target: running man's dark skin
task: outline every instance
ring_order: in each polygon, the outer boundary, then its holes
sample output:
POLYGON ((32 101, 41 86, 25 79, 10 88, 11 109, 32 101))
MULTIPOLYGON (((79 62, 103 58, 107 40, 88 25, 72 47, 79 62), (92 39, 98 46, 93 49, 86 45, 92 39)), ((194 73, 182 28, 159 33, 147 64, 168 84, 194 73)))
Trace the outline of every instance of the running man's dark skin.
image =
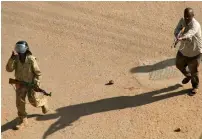
MULTIPOLYGON (((194 16, 194 13, 192 8, 186 8, 184 11, 184 17, 186 25, 188 25, 192 20, 194 16)), ((178 39, 179 41, 183 40, 180 36, 178 39)))

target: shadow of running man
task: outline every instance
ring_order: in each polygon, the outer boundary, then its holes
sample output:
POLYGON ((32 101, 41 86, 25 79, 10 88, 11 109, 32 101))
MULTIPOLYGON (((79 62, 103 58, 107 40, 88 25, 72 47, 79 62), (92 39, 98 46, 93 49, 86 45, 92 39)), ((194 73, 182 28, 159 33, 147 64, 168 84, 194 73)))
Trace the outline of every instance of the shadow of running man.
POLYGON ((188 93, 189 89, 175 92, 171 92, 167 94, 160 94, 162 93, 172 91, 177 89, 182 86, 180 84, 176 84, 167 88, 150 92, 145 93, 134 96, 123 96, 111 98, 108 98, 96 101, 85 103, 75 105, 71 105, 66 107, 64 107, 57 109, 57 113, 47 115, 40 117, 36 119, 40 121, 43 120, 47 120, 59 118, 56 122, 51 125, 48 130, 44 133, 43 138, 44 139, 46 139, 49 135, 66 127, 66 126, 70 126, 73 122, 79 119, 80 117, 89 115, 102 112, 127 108, 132 107, 136 107, 148 104, 157 101, 176 96, 182 95, 188 93))
POLYGON ((164 69, 168 67, 174 66, 175 64, 175 58, 171 58, 163 61, 161 61, 152 65, 147 65, 135 67, 130 70, 131 73, 146 73, 158 70, 164 69))

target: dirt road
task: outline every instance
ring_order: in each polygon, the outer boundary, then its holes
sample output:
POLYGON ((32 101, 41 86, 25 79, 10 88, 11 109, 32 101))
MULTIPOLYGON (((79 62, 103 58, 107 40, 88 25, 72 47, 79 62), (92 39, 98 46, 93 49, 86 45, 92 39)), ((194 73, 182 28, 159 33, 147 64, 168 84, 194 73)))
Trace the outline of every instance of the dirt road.
POLYGON ((198 139, 202 131, 202 94, 191 97, 186 94, 191 85, 181 86, 180 83, 183 77, 176 69, 174 63, 177 49, 170 49, 173 41, 173 31, 180 18, 183 16, 183 10, 188 6, 193 8, 195 12, 196 18, 202 25, 202 2, 2 2, 2 73, 2 113, 1 126, 3 139, 97 139, 198 139), (28 104, 26 108, 29 115, 29 126, 22 131, 15 131, 11 129, 15 124, 15 120, 17 113, 15 102, 15 93, 12 87, 8 83, 8 78, 13 77, 14 73, 9 73, 5 71, 5 66, 15 44, 19 40, 26 40, 29 44, 33 55, 37 57, 42 74, 42 87, 47 90, 53 92, 53 96, 49 100, 49 104, 52 110, 49 114, 43 115, 40 108, 34 108, 28 104), (104 85, 110 80, 114 80, 114 84, 109 86, 104 85), (180 128, 182 132, 174 132, 175 128, 180 128))

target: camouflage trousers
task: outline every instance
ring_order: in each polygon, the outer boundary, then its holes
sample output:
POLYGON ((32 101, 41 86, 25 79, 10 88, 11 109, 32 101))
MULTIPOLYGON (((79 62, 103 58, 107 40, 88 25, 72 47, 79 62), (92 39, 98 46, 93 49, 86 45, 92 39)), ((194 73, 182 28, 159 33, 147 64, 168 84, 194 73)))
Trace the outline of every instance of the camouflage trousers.
POLYGON ((24 87, 17 87, 16 85, 16 105, 18 113, 18 116, 21 118, 27 117, 26 108, 25 109, 26 101, 26 96, 28 96, 28 100, 31 105, 35 107, 40 107, 44 106, 44 107, 48 108, 48 104, 46 96, 39 92, 36 92, 32 90, 30 90, 24 87))

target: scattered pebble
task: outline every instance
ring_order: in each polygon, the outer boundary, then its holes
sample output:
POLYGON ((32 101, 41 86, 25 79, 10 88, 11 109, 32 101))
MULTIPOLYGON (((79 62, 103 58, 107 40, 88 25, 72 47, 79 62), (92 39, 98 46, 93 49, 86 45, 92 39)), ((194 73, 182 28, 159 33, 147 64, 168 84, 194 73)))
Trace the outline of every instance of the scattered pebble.
POLYGON ((177 132, 180 132, 181 130, 182 129, 178 128, 173 131, 177 132))
POLYGON ((104 85, 111 85, 115 83, 113 82, 115 81, 111 80, 109 82, 104 85))

